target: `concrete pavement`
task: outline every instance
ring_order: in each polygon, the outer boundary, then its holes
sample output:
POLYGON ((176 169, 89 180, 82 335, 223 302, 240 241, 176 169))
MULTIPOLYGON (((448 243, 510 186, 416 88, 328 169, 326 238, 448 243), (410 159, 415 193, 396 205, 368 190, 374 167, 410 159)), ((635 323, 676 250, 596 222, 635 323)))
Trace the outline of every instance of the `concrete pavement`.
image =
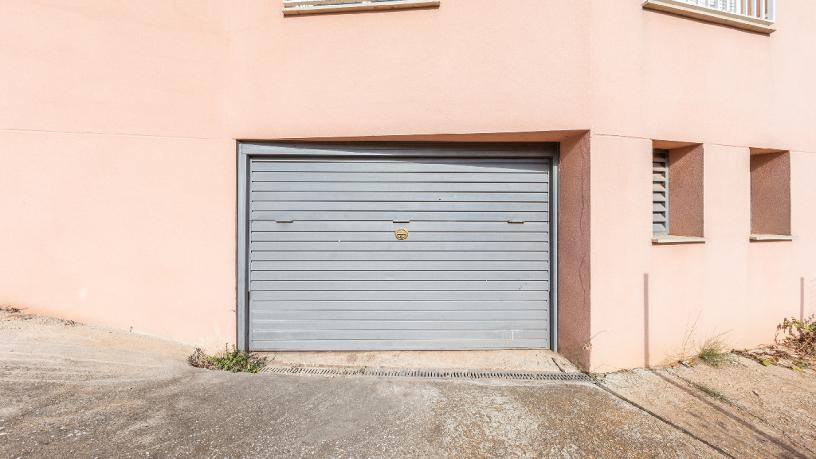
MULTIPOLYGON (((777 425, 779 419, 757 420, 749 412, 757 407, 738 408, 725 402, 690 396, 679 402, 654 397, 652 391, 675 387, 677 376, 667 382, 655 372, 631 373, 607 376, 604 388, 594 384, 497 381, 454 381, 426 379, 233 374, 190 368, 183 360, 192 349, 178 344, 105 328, 67 324, 59 320, 0 312, 0 457, 529 457, 712 457, 751 454, 813 457, 814 436, 805 424, 816 419, 811 400, 792 424, 777 425), (708 416, 705 426, 688 420, 688 412, 698 421, 708 416), (730 415, 746 408, 737 422, 730 415), (727 436, 748 436, 735 442, 727 436), (790 428, 799 425, 798 435, 790 428)), ((773 384, 787 384, 785 376, 803 378, 791 392, 814 399, 813 376, 784 375, 773 384)), ((693 372, 683 378, 706 377, 693 372)), ((677 389, 680 398, 689 391, 677 389)))

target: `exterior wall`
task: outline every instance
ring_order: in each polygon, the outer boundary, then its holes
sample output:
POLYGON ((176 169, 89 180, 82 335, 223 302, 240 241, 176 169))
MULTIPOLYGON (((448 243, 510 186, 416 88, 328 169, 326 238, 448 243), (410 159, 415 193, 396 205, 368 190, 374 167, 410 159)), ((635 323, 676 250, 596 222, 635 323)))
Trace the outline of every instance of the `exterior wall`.
POLYGON ((816 50, 803 43, 813 42, 815 35, 803 18, 816 16, 816 4, 803 0, 789 0, 778 8, 778 31, 769 37, 640 9, 640 1, 612 2, 593 0, 592 219, 592 339, 591 368, 595 371, 668 363, 682 355, 693 355, 706 340, 719 337, 726 345, 737 347, 772 342, 776 325, 783 317, 816 314, 816 301, 808 288, 816 279, 816 236, 812 200, 816 192, 808 176, 816 173, 816 132, 806 124, 816 117, 816 91, 809 81, 816 70, 816 50), (651 139, 703 143, 704 153, 704 244, 661 246, 650 245, 651 139), (750 217, 750 147, 791 149, 792 242, 749 243, 750 217))
POLYGON ((808 210, 816 195, 810 179, 816 172, 816 131, 807 123, 816 118, 816 51, 810 18, 816 17, 816 2, 788 0, 778 7, 778 31, 769 37, 641 9, 641 0, 520 0, 508 5, 494 0, 444 0, 439 9, 378 13, 282 18, 280 0, 199 0, 124 2, 92 0, 0 1, 0 139, 0 254, 0 302, 209 346, 234 341, 235 141, 241 139, 318 138, 476 140, 565 140, 564 132, 588 132, 590 152, 574 178, 589 179, 588 184, 562 183, 564 191, 590 188, 591 227, 574 253, 589 253, 586 284, 571 284, 591 299, 560 324, 566 349, 595 372, 661 362, 683 349, 683 343, 721 334, 733 346, 769 340, 782 316, 816 310, 816 217, 808 210), (651 148, 653 139, 699 143, 705 148, 705 245, 651 246, 651 148), (749 149, 756 147, 791 151, 791 202, 793 242, 749 243, 750 219, 749 149))
POLYGON ((224 132, 222 118, 223 60, 227 46, 217 12, 200 2, 117 2, 86 0, 34 2, 26 0, 0 1, 0 175, 0 304, 10 304, 87 323, 99 323, 212 347, 234 341, 235 142, 224 132))

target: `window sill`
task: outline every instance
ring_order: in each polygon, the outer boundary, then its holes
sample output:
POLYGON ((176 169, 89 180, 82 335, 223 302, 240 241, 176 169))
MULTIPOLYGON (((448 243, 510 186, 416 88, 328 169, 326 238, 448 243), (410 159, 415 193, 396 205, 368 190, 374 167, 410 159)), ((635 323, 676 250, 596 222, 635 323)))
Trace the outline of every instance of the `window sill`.
POLYGON ((790 235, 784 235, 762 234, 751 234, 749 240, 752 242, 762 242, 785 241, 792 241, 794 236, 790 235))
POLYGON ((652 245, 667 245, 690 244, 701 244, 706 242, 705 238, 701 237, 679 236, 660 236, 652 238, 652 245))
POLYGON ((384 10, 407 9, 440 7, 440 0, 399 0, 381 1, 373 2, 369 0, 284 0, 283 7, 283 12, 284 16, 308 15, 314 14, 355 12, 384 10))
POLYGON ((720 11, 700 6, 674 0, 643 0, 643 7, 646 9, 660 11, 700 20, 765 34, 770 34, 776 30, 772 22, 763 19, 740 15, 724 11, 720 11))

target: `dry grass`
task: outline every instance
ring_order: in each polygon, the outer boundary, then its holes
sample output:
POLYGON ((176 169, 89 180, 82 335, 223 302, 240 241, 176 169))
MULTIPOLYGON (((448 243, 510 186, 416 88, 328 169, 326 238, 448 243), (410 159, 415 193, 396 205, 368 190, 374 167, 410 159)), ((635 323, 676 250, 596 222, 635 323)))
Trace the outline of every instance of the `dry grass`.
POLYGON ((706 340, 703 344, 696 357, 712 367, 719 367, 733 361, 733 357, 719 337, 716 337, 706 340))
POLYGON ((194 367, 233 372, 239 372, 256 373, 263 369, 266 363, 266 358, 251 354, 243 351, 238 351, 234 346, 231 350, 226 346, 224 351, 214 355, 207 355, 201 348, 196 348, 192 354, 188 357, 188 363, 194 367))

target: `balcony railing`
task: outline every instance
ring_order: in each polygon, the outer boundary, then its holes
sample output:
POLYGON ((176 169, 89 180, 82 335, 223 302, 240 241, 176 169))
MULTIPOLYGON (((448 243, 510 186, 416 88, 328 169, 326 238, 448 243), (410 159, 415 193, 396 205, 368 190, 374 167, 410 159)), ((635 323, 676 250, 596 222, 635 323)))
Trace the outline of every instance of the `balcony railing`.
POLYGON ((678 3, 693 5, 713 10, 720 11, 750 18, 763 20, 770 22, 774 22, 776 13, 775 6, 776 0, 674 0, 678 3))

